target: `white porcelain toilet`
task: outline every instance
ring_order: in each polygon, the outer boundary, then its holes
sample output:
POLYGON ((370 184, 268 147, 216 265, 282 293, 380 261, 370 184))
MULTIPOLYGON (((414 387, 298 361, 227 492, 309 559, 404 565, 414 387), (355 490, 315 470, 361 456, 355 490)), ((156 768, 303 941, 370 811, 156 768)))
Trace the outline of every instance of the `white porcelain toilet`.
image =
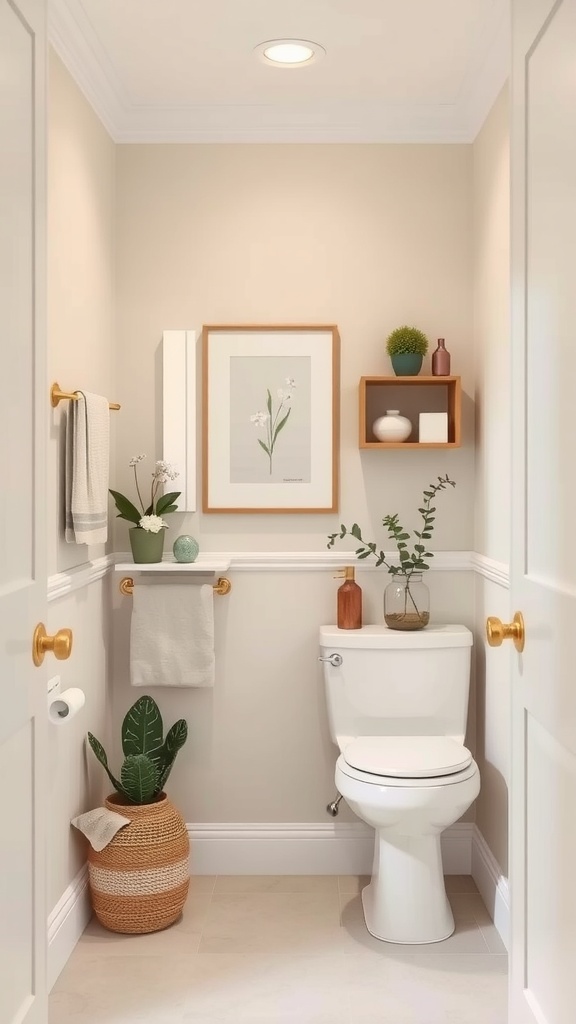
POLYGON ((445 940, 454 930, 454 921, 445 890, 440 845, 441 832, 462 815, 480 792, 479 770, 464 742, 468 705, 472 633, 462 625, 440 625, 413 632, 394 631, 384 626, 366 626, 359 630, 341 630, 334 626, 321 626, 320 641, 331 735, 341 752, 335 768, 336 788, 357 815, 376 830, 372 879, 361 895, 368 932, 380 939, 398 943, 425 943, 445 940))

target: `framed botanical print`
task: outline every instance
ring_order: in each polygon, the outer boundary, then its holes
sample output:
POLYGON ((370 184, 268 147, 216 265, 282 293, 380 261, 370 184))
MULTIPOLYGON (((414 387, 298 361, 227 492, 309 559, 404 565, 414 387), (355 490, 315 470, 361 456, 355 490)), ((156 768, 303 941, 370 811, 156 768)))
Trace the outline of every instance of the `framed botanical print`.
POLYGON ((204 326, 203 331, 203 508, 205 512, 248 513, 322 513, 336 511, 338 494, 339 394, 339 335, 336 326, 257 326, 204 326))

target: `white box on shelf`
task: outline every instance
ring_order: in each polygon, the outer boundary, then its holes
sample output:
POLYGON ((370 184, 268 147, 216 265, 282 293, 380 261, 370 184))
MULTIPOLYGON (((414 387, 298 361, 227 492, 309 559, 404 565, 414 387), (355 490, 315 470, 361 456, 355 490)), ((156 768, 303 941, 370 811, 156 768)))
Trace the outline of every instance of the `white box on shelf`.
POLYGON ((419 413, 419 443, 446 443, 448 440, 448 414, 444 412, 434 413, 419 413))

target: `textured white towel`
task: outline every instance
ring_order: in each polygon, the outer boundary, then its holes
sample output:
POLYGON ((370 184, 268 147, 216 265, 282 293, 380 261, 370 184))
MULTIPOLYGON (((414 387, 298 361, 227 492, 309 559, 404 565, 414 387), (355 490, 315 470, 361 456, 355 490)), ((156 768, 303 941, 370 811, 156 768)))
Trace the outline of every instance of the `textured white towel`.
POLYGON ((213 687, 215 659, 214 646, 213 589, 211 585, 202 585, 186 582, 168 584, 152 582, 134 586, 131 626, 130 654, 131 682, 133 686, 152 687, 213 687))
POLYGON ((66 437, 66 511, 65 538, 68 543, 93 544, 106 542, 108 533, 109 433, 109 404, 106 398, 83 391, 77 401, 69 402, 66 437))
POLYGON ((117 832, 131 822, 131 819, 110 810, 104 807, 100 807, 72 819, 71 824, 82 832, 86 837, 95 851, 100 851, 108 845, 117 832))

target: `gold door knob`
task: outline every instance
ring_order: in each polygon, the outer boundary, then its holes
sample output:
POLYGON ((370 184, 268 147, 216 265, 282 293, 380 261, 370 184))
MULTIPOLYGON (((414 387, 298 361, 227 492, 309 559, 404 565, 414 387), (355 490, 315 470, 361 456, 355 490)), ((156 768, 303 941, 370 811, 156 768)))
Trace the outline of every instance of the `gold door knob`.
POLYGON ((39 623, 34 632, 32 647, 32 655, 34 663, 37 667, 41 665, 47 652, 51 652, 59 660, 65 660, 69 658, 71 654, 73 642, 73 638, 72 631, 67 628, 59 629, 55 635, 51 636, 47 635, 44 623, 39 623))
POLYGON ((525 640, 525 630, 523 617, 521 612, 516 612, 511 623, 505 624, 497 617, 488 617, 486 625, 486 632, 488 644, 492 647, 499 647, 505 639, 512 639, 517 651, 522 652, 524 648, 525 640))

